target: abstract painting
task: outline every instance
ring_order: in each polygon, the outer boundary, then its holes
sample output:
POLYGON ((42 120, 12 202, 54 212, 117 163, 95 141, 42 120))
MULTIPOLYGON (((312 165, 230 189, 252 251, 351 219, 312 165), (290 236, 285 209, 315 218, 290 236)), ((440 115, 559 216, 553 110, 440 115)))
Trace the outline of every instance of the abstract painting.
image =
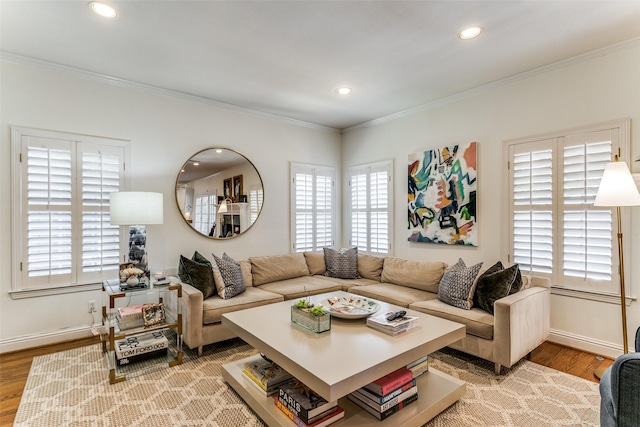
POLYGON ((476 203, 477 184, 476 141, 466 145, 457 145, 430 150, 409 155, 408 170, 408 217, 409 241, 471 246, 477 246, 478 237, 476 203))

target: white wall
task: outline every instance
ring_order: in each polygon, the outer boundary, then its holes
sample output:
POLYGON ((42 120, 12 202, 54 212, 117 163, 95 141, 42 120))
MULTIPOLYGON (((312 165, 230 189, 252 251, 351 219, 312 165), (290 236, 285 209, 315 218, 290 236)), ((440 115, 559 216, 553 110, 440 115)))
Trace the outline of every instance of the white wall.
POLYGON ((242 258, 258 255, 275 255, 289 252, 289 161, 335 166, 340 171, 340 133, 318 127, 310 127, 150 93, 142 90, 127 88, 69 74, 3 60, 0 64, 0 135, 1 141, 0 156, 0 227, 0 352, 88 335, 89 325, 100 320, 87 314, 87 301, 102 298, 98 291, 16 300, 10 298, 12 257, 11 241, 10 132, 11 125, 117 138, 131 141, 131 156, 135 163, 131 169, 131 190, 162 192, 164 196, 164 225, 147 226, 150 267, 153 271, 176 268, 180 253, 190 257, 195 249, 208 256, 213 252, 220 254, 225 250, 231 257, 242 258), (258 169, 264 184, 264 204, 262 213, 253 227, 245 235, 229 240, 217 241, 198 235, 182 219, 175 200, 175 180, 182 164, 196 152, 211 146, 229 147, 246 156, 258 169))
MULTIPOLYGON (((501 235, 503 216, 502 188, 506 174, 501 161, 503 141, 627 117, 632 117, 632 133, 631 156, 633 160, 640 158, 640 66, 640 44, 632 46, 531 75, 525 78, 475 91, 467 96, 372 126, 347 130, 343 136, 343 175, 349 166, 392 158, 395 172, 395 202, 394 247, 396 256, 411 259, 442 260, 453 264, 461 256, 468 265, 482 261, 492 264, 502 257, 501 235), (408 154, 458 143, 466 143, 478 141, 478 210, 479 244, 477 248, 449 247, 442 245, 408 242, 406 203, 408 154)), ((553 295, 551 321, 553 340, 576 347, 613 356, 620 354, 622 347, 622 330, 619 305, 553 295)), ((639 297, 640 290, 640 207, 627 210, 632 217, 631 230, 625 230, 624 238, 629 250, 625 253, 625 264, 630 264, 630 275, 625 279, 632 296, 639 297)), ((634 348, 632 337, 640 323, 640 304, 634 301, 627 310, 630 348, 634 348)), ((640 173, 640 162, 631 163, 632 172, 640 173)))

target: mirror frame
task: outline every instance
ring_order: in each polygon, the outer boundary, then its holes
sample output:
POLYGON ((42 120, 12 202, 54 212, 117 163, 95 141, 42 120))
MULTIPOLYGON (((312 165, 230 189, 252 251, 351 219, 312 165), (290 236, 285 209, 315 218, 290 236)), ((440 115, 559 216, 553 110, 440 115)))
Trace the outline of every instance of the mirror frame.
MULTIPOLYGON (((258 170, 254 164, 247 157, 233 149, 221 146, 215 146, 202 149, 191 156, 183 163, 176 177, 174 189, 174 194, 176 205, 180 216, 188 227, 199 235, 214 240, 227 240, 244 235, 245 233, 249 231, 258 220, 262 212, 264 205, 264 183, 258 170), (179 186, 182 186, 186 184, 180 182, 180 178, 185 169, 188 164, 193 163, 193 159, 199 155, 211 150, 225 150, 234 154, 244 159, 254 170, 260 182, 263 194, 263 202, 257 215, 256 220, 252 223, 244 230, 239 233, 235 233, 227 237, 218 237, 205 234, 196 229, 190 221, 184 215, 179 201, 178 194, 179 186)), ((228 177, 233 180, 235 177, 228 177)), ((224 191, 224 188, 219 189, 224 191)))

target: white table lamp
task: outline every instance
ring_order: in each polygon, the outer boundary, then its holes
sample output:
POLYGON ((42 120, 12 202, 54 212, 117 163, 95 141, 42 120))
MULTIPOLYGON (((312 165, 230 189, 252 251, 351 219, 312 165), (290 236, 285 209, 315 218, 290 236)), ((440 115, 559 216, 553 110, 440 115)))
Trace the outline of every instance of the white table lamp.
POLYGON ((110 196, 110 222, 114 225, 129 225, 129 232, 128 255, 123 256, 124 265, 121 265, 120 281, 126 280, 126 273, 123 277, 123 270, 132 265, 144 272, 144 276, 149 279, 148 257, 146 247, 146 225, 163 224, 163 194, 150 192, 112 192, 110 196))

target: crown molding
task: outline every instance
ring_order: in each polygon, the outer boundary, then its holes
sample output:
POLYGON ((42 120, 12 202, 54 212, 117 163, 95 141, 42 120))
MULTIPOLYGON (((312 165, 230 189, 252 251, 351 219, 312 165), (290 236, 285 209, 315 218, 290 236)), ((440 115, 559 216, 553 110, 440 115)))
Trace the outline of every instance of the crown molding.
POLYGON ((636 37, 631 39, 588 52, 554 63, 537 68, 502 79, 464 91, 405 110, 352 126, 342 130, 343 134, 351 131, 378 125, 399 119, 441 106, 459 101, 512 83, 530 78, 551 71, 560 69, 598 57, 604 56, 618 51, 628 49, 640 45, 640 37, 636 37))
POLYGON ((334 133, 340 133, 340 129, 295 119, 279 115, 224 102, 209 98, 132 81, 94 72, 21 55, 0 50, 0 60, 8 61, 54 71, 97 82, 140 91, 152 94, 168 97, 242 113, 316 130, 334 133))

